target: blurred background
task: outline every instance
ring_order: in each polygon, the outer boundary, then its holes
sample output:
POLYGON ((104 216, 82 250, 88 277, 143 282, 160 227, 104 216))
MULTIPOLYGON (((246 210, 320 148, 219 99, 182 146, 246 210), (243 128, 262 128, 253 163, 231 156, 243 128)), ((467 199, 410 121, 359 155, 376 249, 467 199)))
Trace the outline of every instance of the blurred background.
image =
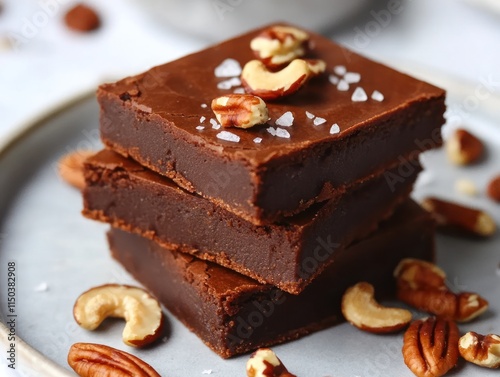
POLYGON ((5 138, 12 130, 80 93, 94 90, 99 83, 113 80, 145 70, 150 67, 176 58, 259 25, 278 20, 292 22, 320 32, 360 53, 443 86, 455 93, 474 95, 473 91, 482 87, 481 104, 495 112, 500 111, 500 103, 496 96, 500 94, 500 2, 493 0, 308 0, 129 0, 87 1, 83 3, 96 13, 92 16, 85 12, 67 14, 78 3, 71 0, 0 0, 0 138, 5 138))

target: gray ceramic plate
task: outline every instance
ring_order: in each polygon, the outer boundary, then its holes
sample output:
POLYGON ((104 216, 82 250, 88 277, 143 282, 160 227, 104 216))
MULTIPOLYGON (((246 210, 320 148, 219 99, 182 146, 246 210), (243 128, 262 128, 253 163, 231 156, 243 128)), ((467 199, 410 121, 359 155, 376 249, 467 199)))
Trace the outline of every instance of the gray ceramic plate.
MULTIPOLYGON (((1 364, 6 363, 7 337, 5 324, 9 321, 6 282, 9 262, 15 262, 16 292, 15 318, 16 344, 15 342, 17 375, 73 376, 65 361, 69 346, 76 342, 92 342, 103 343, 135 354, 156 368, 161 375, 171 377, 201 376, 209 371, 215 376, 230 377, 245 375, 246 356, 224 361, 213 353, 167 312, 170 328, 169 337, 150 349, 138 350, 127 347, 121 341, 122 321, 108 321, 97 331, 91 332, 78 328, 72 316, 72 306, 77 296, 90 287, 111 282, 136 284, 121 267, 110 258, 104 235, 107 227, 83 218, 80 213, 82 205, 80 193, 62 182, 57 175, 54 165, 61 155, 78 148, 98 149, 98 110, 94 97, 89 96, 64 106, 27 126, 3 147, 0 153, 1 231, 0 270, 1 356, 1 364)), ((413 376, 403 363, 401 352, 402 335, 376 336, 359 331, 345 323, 290 343, 273 347, 291 371, 302 377, 413 376)), ((438 237, 438 262, 448 273, 450 285, 456 290, 478 291, 490 300, 490 310, 478 320, 460 327, 462 331, 473 330, 480 333, 500 333, 500 277, 499 273, 500 239, 499 235, 482 242, 442 236, 438 237)), ((441 150, 427 154, 424 159, 429 171, 422 176, 415 194, 418 198, 427 193, 435 193, 488 209, 500 224, 500 206, 486 199, 483 194, 475 198, 462 197, 453 191, 455 178, 464 177, 472 179, 483 192, 489 176, 500 172, 500 133, 495 122, 479 111, 468 113, 467 125, 488 142, 489 154, 486 162, 474 168, 459 169, 448 165, 441 150)), ((458 369, 450 375, 471 376, 493 376, 499 373, 460 362, 458 369)))

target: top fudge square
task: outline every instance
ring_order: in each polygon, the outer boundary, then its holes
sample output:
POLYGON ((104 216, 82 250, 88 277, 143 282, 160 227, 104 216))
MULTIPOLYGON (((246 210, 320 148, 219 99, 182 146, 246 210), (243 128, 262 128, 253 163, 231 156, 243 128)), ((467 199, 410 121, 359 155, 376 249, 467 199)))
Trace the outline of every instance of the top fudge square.
POLYGON ((184 189, 198 194, 257 225, 270 224, 302 211, 314 204, 339 195, 354 186, 383 173, 388 169, 416 157, 421 151, 442 145, 440 128, 444 122, 445 94, 443 90, 356 54, 319 35, 307 32, 309 37, 306 58, 321 59, 326 63, 326 71, 310 80, 294 94, 274 100, 266 100, 269 116, 267 123, 246 129, 220 127, 211 108, 212 100, 223 95, 243 91, 240 81, 241 66, 256 58, 250 46, 252 40, 263 33, 269 37, 272 25, 227 41, 169 63, 155 67, 144 73, 99 87, 97 95, 101 109, 100 122, 101 137, 106 146, 173 180, 184 189))

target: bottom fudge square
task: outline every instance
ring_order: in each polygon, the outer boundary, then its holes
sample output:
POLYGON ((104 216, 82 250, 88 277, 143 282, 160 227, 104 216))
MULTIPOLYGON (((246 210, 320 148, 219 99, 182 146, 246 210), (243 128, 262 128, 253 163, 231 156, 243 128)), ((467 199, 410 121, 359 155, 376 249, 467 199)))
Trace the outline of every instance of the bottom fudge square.
POLYGON ((366 281, 374 285, 378 297, 390 297, 394 292, 393 270, 402 258, 416 258, 433 261, 434 257, 434 223, 427 213, 412 201, 407 201, 372 234, 336 254, 334 262, 311 284, 300 295, 291 295, 272 286, 261 284, 247 277, 213 263, 198 259, 188 254, 165 249, 158 244, 135 234, 112 228, 108 234, 108 238, 112 255, 133 276, 156 295, 165 307, 217 354, 224 358, 252 351, 259 348, 289 341, 338 323, 342 321, 340 306, 342 295, 348 287, 360 281, 366 281), (261 315, 257 322, 254 317, 264 309, 268 315, 261 315))
POLYGON ((87 160, 85 167, 86 185, 84 192, 84 215, 92 219, 103 221, 123 230, 133 232, 157 242, 165 247, 190 253, 199 258, 217 263, 265 284, 270 284, 290 293, 298 294, 333 260, 336 252, 373 231, 382 220, 390 216, 397 205, 407 199, 420 168, 416 161, 411 173, 402 178, 398 174, 399 166, 346 191, 343 195, 312 207, 305 212, 283 222, 266 226, 257 226, 216 205, 202 197, 182 190, 172 181, 143 167, 131 159, 126 159, 108 149, 87 160), (401 178, 396 183, 394 176, 401 178))

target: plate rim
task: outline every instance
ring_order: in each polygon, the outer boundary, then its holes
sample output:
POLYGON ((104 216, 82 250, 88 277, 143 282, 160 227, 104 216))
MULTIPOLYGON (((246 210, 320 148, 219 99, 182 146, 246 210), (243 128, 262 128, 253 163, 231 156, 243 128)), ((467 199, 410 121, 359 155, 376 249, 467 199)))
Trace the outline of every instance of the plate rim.
MULTIPOLYGON (((0 140, 0 160, 4 158, 11 150, 15 148, 36 130, 40 128, 49 121, 85 101, 95 97, 95 90, 87 90, 71 97, 50 107, 46 110, 34 116, 15 127, 4 137, 0 140)), ((23 361, 23 367, 12 369, 12 373, 19 373, 15 370, 23 370, 27 367, 31 371, 35 371, 37 375, 57 377, 70 377, 74 375, 61 365, 58 364, 27 343, 20 337, 16 335, 16 348, 17 352, 16 363, 23 361)), ((9 331, 6 325, 0 320, 0 342, 5 346, 9 345, 8 337, 9 331)))

